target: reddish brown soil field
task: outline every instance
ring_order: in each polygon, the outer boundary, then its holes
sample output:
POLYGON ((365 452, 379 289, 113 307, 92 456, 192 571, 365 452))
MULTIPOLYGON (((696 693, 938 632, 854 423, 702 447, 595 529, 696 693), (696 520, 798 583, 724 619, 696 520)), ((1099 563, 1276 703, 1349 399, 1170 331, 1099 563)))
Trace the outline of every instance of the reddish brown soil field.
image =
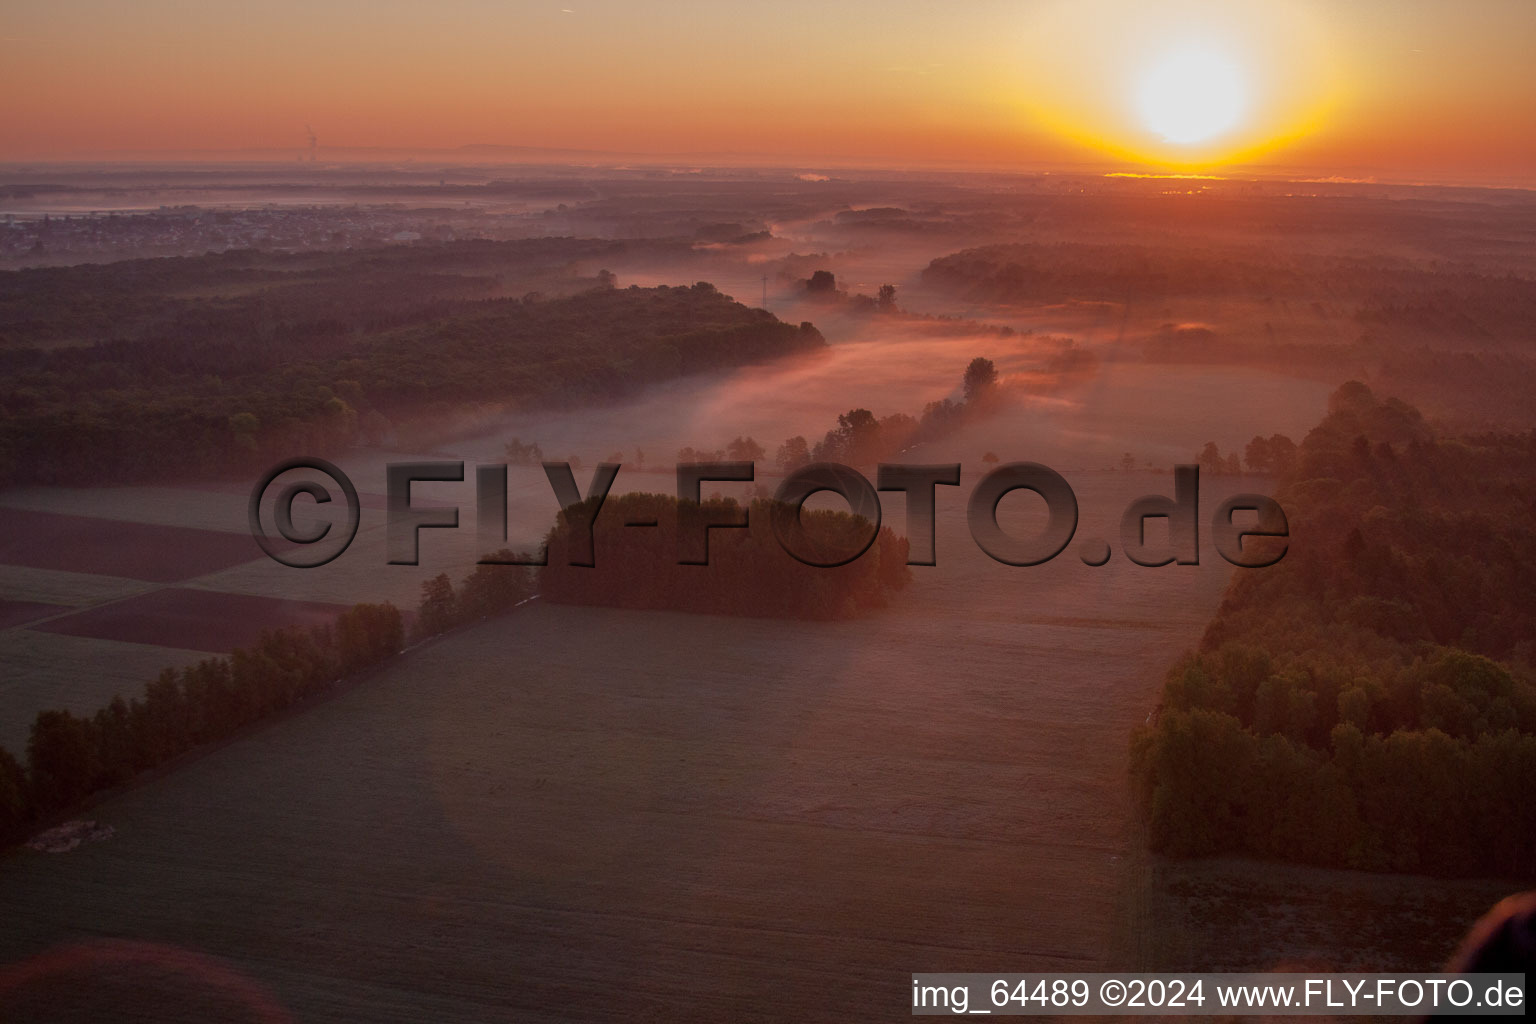
POLYGON ((67 610, 66 606, 34 602, 7 600, 0 600, 0 629, 5 629, 67 610))
POLYGON ((176 588, 170 588, 145 594, 45 623, 37 628, 47 632, 214 652, 225 652, 254 643, 263 630, 299 624, 319 625, 331 622, 345 606, 176 588))
MULTIPOLYGON (((191 489, 222 494, 238 494, 248 497, 255 480, 248 482, 238 481, 190 485, 191 489)), ((359 507, 363 509, 382 511, 387 509, 387 494, 358 491, 359 507)), ((419 484, 411 500, 413 507, 424 508, 456 507, 454 502, 440 498, 435 498, 421 494, 419 484)), ((473 468, 467 471, 469 482, 473 481, 473 468)), ((301 475, 306 471, 296 471, 301 475)), ((669 466, 667 472, 672 472, 669 466)))
POLYGON ((179 582, 264 556, 252 538, 243 534, 152 525, 80 516, 61 515, 0 507, 0 564, 124 577, 154 582, 179 582))

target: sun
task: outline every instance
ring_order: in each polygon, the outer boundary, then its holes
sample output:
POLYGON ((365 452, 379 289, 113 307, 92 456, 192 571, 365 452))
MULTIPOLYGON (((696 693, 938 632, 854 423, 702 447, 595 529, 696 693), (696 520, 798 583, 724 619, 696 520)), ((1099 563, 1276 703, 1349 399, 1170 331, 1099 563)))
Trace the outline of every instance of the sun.
POLYGON ((1241 66, 1227 54, 1208 45, 1186 44, 1163 52, 1148 64, 1135 85, 1135 109, 1143 126, 1166 143, 1179 146, 1191 146, 1216 140, 1240 127, 1249 103, 1249 84, 1241 66))
POLYGON ((1117 163, 1183 173, 1245 166, 1324 128, 1350 84, 1343 65, 1337 60, 1323 0, 1101 0, 1034 0, 1020 17, 1024 40, 1017 77, 1018 103, 1044 143, 1051 134, 1111 156, 1117 163))

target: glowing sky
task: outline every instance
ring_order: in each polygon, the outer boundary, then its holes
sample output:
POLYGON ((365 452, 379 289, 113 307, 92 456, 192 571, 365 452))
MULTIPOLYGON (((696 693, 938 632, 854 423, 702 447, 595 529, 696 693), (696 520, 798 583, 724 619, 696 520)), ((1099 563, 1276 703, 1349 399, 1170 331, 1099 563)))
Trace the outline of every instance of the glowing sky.
POLYGON ((164 151, 303 149, 306 123, 314 125, 324 151, 445 148, 485 144, 834 163, 1037 165, 1086 162, 1183 167, 1251 164, 1428 179, 1529 178, 1536 167, 1536 75, 1530 67, 1536 12, 1531 0, 1255 0, 1136 2, 1132 0, 976 0, 953 6, 907 0, 857 3, 587 0, 267 0, 257 3, 216 0, 11 0, 0 20, 0 160, 164 151), (1210 92, 1175 66, 1183 59, 1235 84, 1217 109, 1189 114, 1176 99, 1210 92), (1214 137, 1190 141, 1202 117, 1226 124, 1214 137))

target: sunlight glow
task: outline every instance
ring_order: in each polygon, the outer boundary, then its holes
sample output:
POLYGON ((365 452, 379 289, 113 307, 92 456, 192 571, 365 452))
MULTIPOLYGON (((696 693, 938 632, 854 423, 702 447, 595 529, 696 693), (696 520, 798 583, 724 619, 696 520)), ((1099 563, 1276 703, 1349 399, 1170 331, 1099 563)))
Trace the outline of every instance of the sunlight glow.
POLYGON ((1167 142, 1184 145, 1212 140, 1228 132, 1237 125, 1247 106, 1247 86, 1243 72, 1232 58, 1206 47, 1191 45, 1162 55, 1148 70, 1139 83, 1136 98, 1137 111, 1144 125, 1167 142))
POLYGON ((1021 19, 1020 68, 1015 88, 1029 124, 1130 163, 1172 171, 1205 171, 1242 164, 1315 132, 1326 123, 1345 88, 1323 18, 1310 0, 1279 5, 1261 0, 1167 0, 1153 6, 1132 0, 1046 0, 1021 19))

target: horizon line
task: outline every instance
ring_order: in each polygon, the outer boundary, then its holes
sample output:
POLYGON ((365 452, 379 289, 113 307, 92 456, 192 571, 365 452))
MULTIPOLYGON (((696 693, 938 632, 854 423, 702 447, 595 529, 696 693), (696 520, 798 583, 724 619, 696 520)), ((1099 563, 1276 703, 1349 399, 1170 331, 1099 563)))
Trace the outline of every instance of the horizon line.
POLYGON ((816 156, 712 151, 652 152, 492 143, 467 143, 448 147, 333 146, 323 150, 317 160, 309 149, 270 147, 116 150, 58 155, 0 156, 0 168, 59 167, 88 165, 161 166, 212 164, 257 164, 327 171, 338 167, 438 160, 485 166, 545 166, 595 170, 678 169, 686 164, 687 171, 764 170, 805 171, 830 170, 899 173, 983 174, 1028 177, 1068 176, 1416 187, 1465 188, 1536 191, 1536 180, 1519 181, 1499 175, 1478 179, 1464 175, 1427 176, 1363 167, 1330 168, 1236 164, 1226 167, 1194 168, 1117 160, 1042 160, 1031 162, 997 159, 914 160, 889 157, 816 156))

